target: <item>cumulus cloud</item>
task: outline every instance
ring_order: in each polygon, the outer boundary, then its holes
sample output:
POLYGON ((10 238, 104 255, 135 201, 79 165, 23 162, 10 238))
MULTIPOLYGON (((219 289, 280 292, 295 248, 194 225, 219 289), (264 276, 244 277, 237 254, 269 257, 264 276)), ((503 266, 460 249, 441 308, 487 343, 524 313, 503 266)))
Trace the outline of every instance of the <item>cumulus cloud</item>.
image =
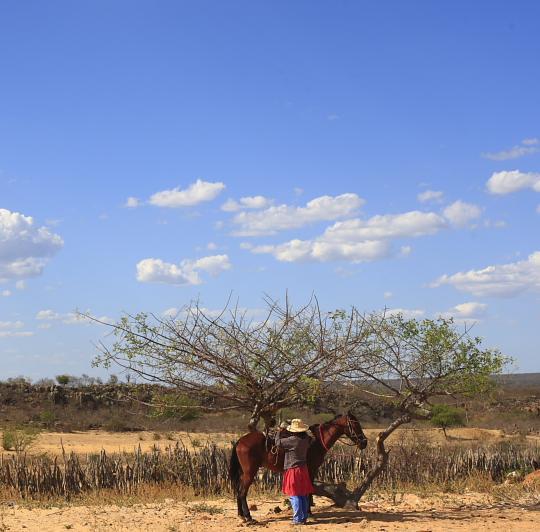
POLYGON ((10 297, 12 294, 13 293, 9 290, 5 289, 0 292, 0 295, 3 297, 10 297))
POLYGON ((138 198, 134 197, 130 196, 132 197, 128 197, 124 205, 127 208, 135 208, 139 206, 140 205, 140 201, 138 198))
POLYGON ((23 327, 24 327, 24 323, 22 321, 18 320, 19 321, 0 321, 0 329, 4 330, 9 329, 19 329, 23 327))
POLYGON ((0 209, 0 282, 12 279, 20 279, 40 275, 50 259, 63 245, 63 239, 58 235, 53 233, 46 227, 36 227, 33 218, 17 212, 13 212, 6 209, 0 209))
POLYGON ((213 255, 194 260, 183 260, 179 264, 169 263, 159 259, 149 258, 141 260, 136 266, 137 272, 137 279, 139 282, 152 283, 160 283, 176 285, 197 285, 203 283, 199 272, 206 272, 211 275, 215 276, 222 272, 231 268, 231 264, 227 255, 213 255))
POLYGON ((45 310, 40 310, 36 315, 36 319, 39 320, 53 320, 60 319, 60 314, 57 313, 49 309, 45 310))
POLYGON ((430 203, 428 202, 440 203, 443 198, 443 191, 425 190, 427 191, 422 192, 417 195, 417 200, 422 203, 430 203))
POLYGON ((209 182, 198 179, 196 182, 191 184, 185 189, 181 189, 177 187, 173 189, 160 191, 152 195, 149 200, 149 203, 155 206, 162 207, 175 208, 196 205, 200 203, 210 201, 216 198, 225 188, 225 184, 221 182, 209 182))
POLYGON ((44 329, 50 328, 52 322, 59 322, 67 325, 94 324, 95 322, 87 316, 91 316, 102 322, 109 323, 114 323, 113 319, 107 316, 92 316, 91 310, 88 310, 83 313, 72 312, 64 313, 60 313, 49 309, 39 310, 34 319, 44 322, 38 326, 39 328, 44 329))
POLYGON ((0 330, 0 337, 29 337, 34 335, 35 334, 31 331, 8 331, 0 330))
POLYGON ((236 236, 249 236, 270 235, 281 231, 300 227, 320 221, 332 221, 354 215, 365 202, 362 198, 352 192, 336 196, 322 196, 309 201, 304 207, 292 206, 284 204, 276 206, 271 206, 265 209, 254 212, 242 211, 235 215, 232 221, 239 228, 232 233, 236 236))
POLYGON ((490 296, 511 297, 530 290, 540 290, 540 250, 530 254, 526 260, 499 265, 491 265, 479 270, 471 270, 464 272, 459 272, 452 275, 443 275, 430 286, 435 287, 450 285, 461 291, 467 292, 479 297, 490 296))
POLYGON ((493 173, 486 185, 489 192, 498 195, 503 195, 512 193, 522 189, 530 188, 537 192, 540 192, 540 173, 532 173, 534 172, 525 173, 518 170, 514 170, 512 171, 503 171, 493 173))
MULTIPOLYGON (((391 240, 403 237, 417 237, 436 233, 447 226, 446 220, 441 216, 435 213, 426 213, 418 211, 411 211, 400 214, 378 215, 366 220, 354 219, 338 222, 327 228, 323 234, 311 240, 303 240, 295 239, 283 244, 256 246, 250 250, 254 253, 270 253, 278 260, 287 262, 302 261, 321 261, 344 260, 354 262, 365 262, 377 260, 389 256, 391 252, 391 240)), ((404 255, 410 252, 410 247, 406 246, 402 249, 404 255)))
POLYGON ((386 316, 401 315, 403 318, 408 319, 421 318, 425 315, 425 311, 422 309, 415 309, 397 308, 392 309, 386 309, 385 314, 386 316))
POLYGON ((34 333, 30 331, 20 331, 24 326, 23 322, 19 320, 15 321, 0 321, 0 337, 25 337, 32 336, 34 333))
POLYGON ((272 203, 272 200, 261 195, 255 196, 248 196, 240 198, 240 200, 228 199, 221 207, 222 210, 228 212, 236 212, 245 209, 261 209, 269 207, 272 203))
POLYGON ((487 159, 499 161, 519 158, 531 154, 536 153, 540 151, 540 141, 536 138, 528 138, 530 139, 525 139, 518 145, 516 145, 508 149, 497 152, 493 152, 483 153, 482 156, 487 159))
POLYGON ((459 227, 463 227, 471 221, 480 217, 482 212, 481 208, 479 206, 458 200, 445 208, 443 212, 444 217, 452 224, 459 227))
POLYGON ((455 321, 467 321, 471 322, 478 321, 486 315, 488 304, 472 301, 459 304, 453 307, 446 312, 442 313, 441 316, 447 318, 454 318, 455 321))

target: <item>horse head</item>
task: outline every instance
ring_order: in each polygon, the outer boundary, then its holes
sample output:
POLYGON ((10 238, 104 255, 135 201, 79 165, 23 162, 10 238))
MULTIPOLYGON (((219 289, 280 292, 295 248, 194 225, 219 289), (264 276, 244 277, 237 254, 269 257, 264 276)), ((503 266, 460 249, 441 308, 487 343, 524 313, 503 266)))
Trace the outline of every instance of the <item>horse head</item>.
POLYGON ((365 449, 367 447, 368 441, 357 418, 349 410, 347 414, 340 416, 336 421, 343 426, 343 430, 345 435, 356 445, 361 449, 365 449))

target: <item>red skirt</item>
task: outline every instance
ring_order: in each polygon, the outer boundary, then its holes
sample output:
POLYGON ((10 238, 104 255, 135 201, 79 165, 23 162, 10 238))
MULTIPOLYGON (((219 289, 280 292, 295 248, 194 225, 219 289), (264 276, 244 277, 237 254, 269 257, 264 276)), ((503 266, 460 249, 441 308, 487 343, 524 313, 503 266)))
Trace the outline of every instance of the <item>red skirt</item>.
POLYGON ((283 478, 282 491, 289 496, 303 496, 308 495, 314 492, 314 490, 307 467, 304 465, 302 466, 293 467, 285 471, 283 478))

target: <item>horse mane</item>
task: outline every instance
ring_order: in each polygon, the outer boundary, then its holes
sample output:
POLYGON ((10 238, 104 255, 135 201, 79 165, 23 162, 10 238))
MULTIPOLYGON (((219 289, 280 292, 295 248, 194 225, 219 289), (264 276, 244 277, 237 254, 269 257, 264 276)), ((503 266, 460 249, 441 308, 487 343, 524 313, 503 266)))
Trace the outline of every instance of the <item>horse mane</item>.
POLYGON ((340 418, 344 417, 346 415, 342 414, 336 414, 333 418, 329 420, 322 423, 320 423, 314 424, 309 426, 309 430, 314 434, 317 429, 321 426, 325 426, 332 423, 340 418))

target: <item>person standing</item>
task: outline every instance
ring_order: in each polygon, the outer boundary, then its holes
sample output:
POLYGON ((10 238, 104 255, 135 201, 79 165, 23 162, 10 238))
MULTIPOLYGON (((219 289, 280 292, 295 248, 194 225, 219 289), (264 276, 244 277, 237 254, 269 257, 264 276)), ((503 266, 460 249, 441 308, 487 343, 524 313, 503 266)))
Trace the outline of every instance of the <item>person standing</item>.
POLYGON ((293 512, 293 523, 298 525, 302 524, 306 524, 309 510, 309 497, 314 491, 306 463, 308 449, 313 440, 307 433, 309 427, 299 419, 292 419, 290 425, 284 430, 278 432, 276 436, 276 446, 285 451, 283 484, 282 489, 285 494, 289 496, 293 512))

